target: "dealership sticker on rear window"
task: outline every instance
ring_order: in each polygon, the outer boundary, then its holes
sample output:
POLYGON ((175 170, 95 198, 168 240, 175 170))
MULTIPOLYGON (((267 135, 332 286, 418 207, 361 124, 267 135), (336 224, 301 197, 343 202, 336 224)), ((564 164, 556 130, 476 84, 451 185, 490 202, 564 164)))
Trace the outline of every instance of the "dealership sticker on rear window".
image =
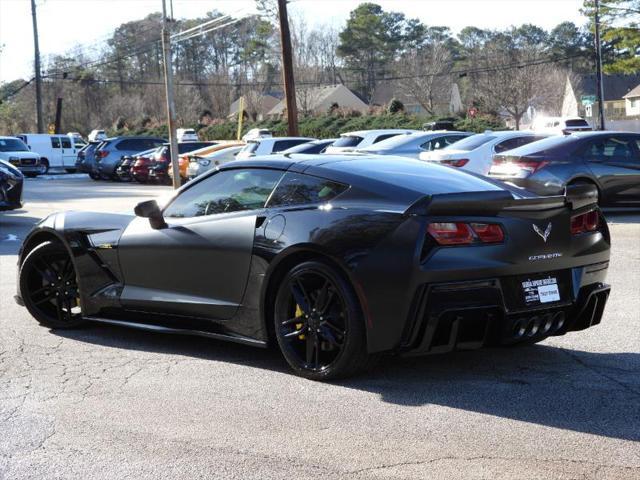
POLYGON ((522 282, 522 286, 525 298, 525 302, 528 304, 535 303, 546 303, 558 301, 560 300, 560 296, 556 278, 549 277, 544 279, 529 280, 522 282))

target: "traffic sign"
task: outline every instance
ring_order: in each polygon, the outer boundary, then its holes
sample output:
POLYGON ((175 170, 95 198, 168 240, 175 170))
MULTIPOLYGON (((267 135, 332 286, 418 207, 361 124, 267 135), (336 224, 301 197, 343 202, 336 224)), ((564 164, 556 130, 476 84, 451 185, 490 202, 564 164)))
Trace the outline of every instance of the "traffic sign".
POLYGON ((582 95, 581 98, 581 102, 583 106, 586 106, 594 104, 596 101, 596 96, 594 95, 582 95))

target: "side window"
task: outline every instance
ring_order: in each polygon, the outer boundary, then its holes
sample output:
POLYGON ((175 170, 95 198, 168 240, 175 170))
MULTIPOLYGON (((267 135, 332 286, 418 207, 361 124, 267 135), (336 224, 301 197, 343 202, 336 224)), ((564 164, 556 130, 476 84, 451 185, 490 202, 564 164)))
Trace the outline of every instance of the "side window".
POLYGON ((522 145, 521 141, 521 137, 516 137, 518 138, 513 138, 505 140, 495 145, 494 150, 497 153, 499 153, 510 150, 522 145))
POLYGON ((445 147, 447 144, 444 137, 442 137, 438 138, 432 139, 422 144, 420 147, 422 150, 429 151, 437 150, 445 147))
POLYGON ((348 186, 321 178, 307 175, 288 172, 282 179, 273 193, 267 206, 270 207, 278 207, 314 204, 329 201, 337 196, 346 190, 348 186))
POLYGON ((60 138, 58 137, 50 137, 51 143, 52 148, 61 148, 60 142, 60 138))
POLYGON ((633 139, 629 138, 611 137, 594 140, 588 144, 582 152, 586 160, 597 161, 617 160, 622 161, 628 160, 629 161, 635 160, 635 154, 632 143, 633 139))
POLYGON ((71 141, 69 137, 60 137, 61 141, 62 148, 65 149, 70 149, 72 148, 71 143, 71 141))
POLYGON ((122 140, 116 144, 116 150, 124 151, 127 150, 132 150, 131 145, 131 140, 122 140))
POLYGON ((282 172, 277 170, 261 169, 232 169, 219 172, 186 190, 173 201, 164 211, 164 216, 168 218, 185 218, 263 208, 266 202, 278 181, 282 176, 282 172))

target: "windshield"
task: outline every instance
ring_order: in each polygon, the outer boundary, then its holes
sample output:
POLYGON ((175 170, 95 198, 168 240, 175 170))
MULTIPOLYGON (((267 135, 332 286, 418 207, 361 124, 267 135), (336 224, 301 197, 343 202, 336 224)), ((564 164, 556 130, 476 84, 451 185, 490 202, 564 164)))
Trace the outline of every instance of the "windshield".
POLYGON ((0 140, 0 152, 16 152, 29 151, 29 150, 26 144, 20 140, 16 138, 5 138, 0 140))
POLYGON ((356 146, 363 140, 362 137, 346 135, 347 136, 342 136, 331 145, 334 147, 352 147, 356 146))
POLYGON ((474 150, 492 140, 497 137, 489 135, 483 134, 479 134, 468 137, 453 144, 444 148, 443 150, 448 150, 452 149, 464 151, 470 151, 474 150))

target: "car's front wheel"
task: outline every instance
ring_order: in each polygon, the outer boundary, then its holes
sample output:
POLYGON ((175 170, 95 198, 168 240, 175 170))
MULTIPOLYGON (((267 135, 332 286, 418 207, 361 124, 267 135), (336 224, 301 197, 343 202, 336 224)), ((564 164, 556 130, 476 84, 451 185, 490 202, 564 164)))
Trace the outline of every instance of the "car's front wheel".
POLYGON ((74 328, 84 323, 81 312, 79 300, 79 292, 74 264, 66 248, 60 243, 48 241, 35 247, 26 257, 21 267, 19 276, 20 290, 25 306, 33 317, 41 324, 49 328, 74 328))
POLYGON ((326 380, 349 376, 365 370, 372 364, 374 359, 367 353, 364 321, 358 300, 350 284, 338 270, 327 263, 319 261, 308 261, 295 266, 284 278, 280 285, 276 298, 274 314, 275 334, 281 350, 287 362, 296 373, 304 377, 315 380, 326 380))

